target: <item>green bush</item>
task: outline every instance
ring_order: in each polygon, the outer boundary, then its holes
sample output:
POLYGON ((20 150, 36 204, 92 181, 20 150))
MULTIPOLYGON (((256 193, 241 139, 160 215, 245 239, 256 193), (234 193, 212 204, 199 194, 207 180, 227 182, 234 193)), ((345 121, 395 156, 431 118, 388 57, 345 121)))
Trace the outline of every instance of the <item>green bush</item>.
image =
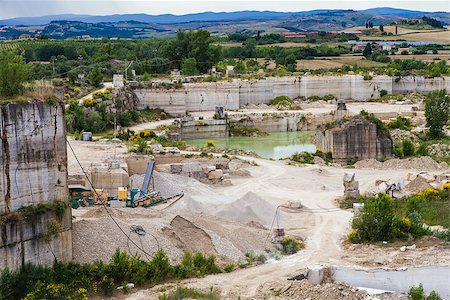
POLYGON ((408 293, 408 299, 411 300, 421 300, 425 299, 424 289, 423 288, 422 284, 421 284, 417 287, 411 287, 408 293))
POLYGON ((442 299, 436 291, 432 291, 428 296, 426 296, 422 284, 418 285, 420 286, 414 287, 416 286, 411 287, 408 293, 408 299, 411 300, 440 300, 442 299))
POLYGON ((296 153, 291 156, 291 160, 293 160, 293 161, 305 164, 312 164, 314 159, 314 155, 308 152, 299 152, 301 153, 296 153))
POLYGON ((239 124, 234 123, 230 124, 230 134, 233 136, 256 136, 267 135, 267 133, 262 131, 259 129, 255 127, 239 124))
POLYGON ((293 99, 289 98, 291 97, 285 96, 277 96, 279 97, 275 97, 270 103, 270 105, 277 105, 283 102, 286 102, 291 104, 292 102, 293 104, 293 99))
POLYGON ((171 265, 168 258, 162 250, 158 251, 150 261, 143 260, 137 255, 130 255, 123 251, 117 250, 108 264, 97 262, 91 264, 63 263, 56 262, 52 267, 46 267, 30 265, 26 265, 20 270, 13 272, 6 269, 2 271, 0 281, 0 299, 20 299, 28 295, 29 299, 63 299, 74 297, 73 299, 87 299, 85 298, 75 298, 79 295, 83 296, 88 292, 100 292, 106 295, 111 295, 115 285, 121 285, 125 282, 132 282, 139 286, 148 283, 157 284, 171 278, 186 278, 196 276, 203 276, 208 274, 217 273, 221 271, 215 263, 215 256, 205 256, 199 253, 193 255, 185 254, 186 259, 177 265, 171 265))
POLYGON ((60 299, 83 300, 87 300, 87 290, 83 288, 75 289, 69 289, 66 285, 60 284, 55 284, 53 283, 49 284, 45 284, 41 282, 38 282, 35 287, 33 291, 27 294, 24 300, 29 300, 52 299, 60 299))
POLYGON ((386 194, 379 194, 378 196, 365 202, 364 205, 355 216, 352 222, 352 228, 356 230, 358 239, 361 242, 373 242, 390 240, 395 238, 396 225, 399 222, 394 213, 394 204, 392 199, 386 194))
POLYGON ((410 157, 414 155, 415 153, 415 147, 413 143, 409 140, 403 140, 402 143, 402 148, 403 156, 406 157, 410 157))
POLYGON ((224 268, 224 272, 229 273, 235 270, 236 268, 235 264, 233 263, 228 263, 224 268))
POLYGON ((212 147, 213 149, 215 146, 215 144, 213 140, 209 140, 208 139, 206 147, 207 146, 208 148, 212 147))
POLYGON ((382 91, 381 89, 379 93, 380 97, 383 97, 387 95, 388 94, 387 90, 382 89, 382 91))
POLYGON ((410 118, 398 116, 395 120, 391 121, 393 120, 387 122, 386 125, 389 129, 398 129, 410 131, 413 125, 411 122, 410 118))
POLYGON ((297 253, 300 249, 304 248, 304 244, 290 237, 286 237, 281 241, 282 249, 283 253, 288 255, 297 253))

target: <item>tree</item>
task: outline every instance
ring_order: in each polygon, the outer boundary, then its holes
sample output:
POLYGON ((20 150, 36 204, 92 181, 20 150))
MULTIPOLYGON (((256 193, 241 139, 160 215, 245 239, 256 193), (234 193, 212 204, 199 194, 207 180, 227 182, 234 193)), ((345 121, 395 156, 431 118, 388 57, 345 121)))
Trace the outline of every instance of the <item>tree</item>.
POLYGON ((383 25, 379 25, 379 30, 382 32, 384 32, 384 26, 383 25))
POLYGON ((446 125, 449 120, 450 116, 450 96, 446 94, 446 90, 441 90, 437 91, 434 91, 427 95, 425 102, 425 110, 426 124, 429 129, 429 134, 431 138, 442 138, 444 135, 443 127, 446 125))
POLYGON ((96 87, 100 87, 102 84, 103 76, 100 68, 97 64, 89 74, 89 82, 92 86, 96 87))
POLYGON ((368 57, 372 54, 372 47, 371 43, 367 43, 367 44, 364 50, 363 51, 363 56, 367 58, 368 57))
POLYGON ((23 84, 29 77, 31 73, 31 66, 25 63, 22 56, 17 55, 10 51, 0 51, 0 96, 7 97, 14 96, 20 94, 23 90, 23 84))
POLYGON ((184 60, 182 64, 181 71, 184 75, 194 75, 198 74, 197 66, 197 62, 195 58, 188 58, 184 60))

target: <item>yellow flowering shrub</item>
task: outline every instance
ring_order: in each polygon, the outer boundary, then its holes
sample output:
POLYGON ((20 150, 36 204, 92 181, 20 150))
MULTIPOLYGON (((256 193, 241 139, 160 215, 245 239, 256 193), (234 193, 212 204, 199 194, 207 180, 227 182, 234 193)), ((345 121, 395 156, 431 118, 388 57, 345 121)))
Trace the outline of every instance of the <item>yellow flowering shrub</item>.
POLYGON ((428 199, 429 198, 437 198, 439 196, 439 192, 436 190, 430 187, 427 188, 417 194, 420 197, 428 199))
POLYGON ((87 98, 83 100, 83 105, 86 107, 91 107, 95 106, 97 102, 93 99, 91 98, 87 98))

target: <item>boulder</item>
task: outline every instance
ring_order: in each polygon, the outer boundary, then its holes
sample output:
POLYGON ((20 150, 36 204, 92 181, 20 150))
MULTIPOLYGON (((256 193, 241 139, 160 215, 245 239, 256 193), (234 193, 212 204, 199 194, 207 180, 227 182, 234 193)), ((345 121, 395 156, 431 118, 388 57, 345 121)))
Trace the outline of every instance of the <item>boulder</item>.
POLYGON ((180 163, 176 163, 178 164, 171 164, 170 167, 170 173, 175 174, 180 174, 183 170, 183 165, 180 163))
POLYGON ((231 179, 223 179, 222 181, 222 185, 228 186, 232 184, 231 179))
POLYGON ((208 179, 212 180, 214 179, 218 179, 222 178, 223 174, 223 172, 220 168, 219 170, 216 170, 208 172, 208 179))

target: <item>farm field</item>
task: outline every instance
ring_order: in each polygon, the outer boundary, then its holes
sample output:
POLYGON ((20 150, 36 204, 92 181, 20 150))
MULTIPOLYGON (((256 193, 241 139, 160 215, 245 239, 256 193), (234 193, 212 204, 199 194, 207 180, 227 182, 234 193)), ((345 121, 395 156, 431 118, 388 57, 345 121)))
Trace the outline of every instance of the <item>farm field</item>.
MULTIPOLYGON (((392 41, 399 40, 416 41, 435 42, 450 43, 450 31, 448 25, 445 30, 414 30, 414 29, 398 27, 398 35, 386 36, 377 35, 361 36, 360 39, 363 40, 385 40, 392 41)), ((367 29, 363 26, 356 26, 358 27, 353 27, 340 31, 342 32, 351 33, 349 32, 361 31, 367 29)), ((389 33, 395 33, 395 26, 385 26, 384 30, 389 33)))

